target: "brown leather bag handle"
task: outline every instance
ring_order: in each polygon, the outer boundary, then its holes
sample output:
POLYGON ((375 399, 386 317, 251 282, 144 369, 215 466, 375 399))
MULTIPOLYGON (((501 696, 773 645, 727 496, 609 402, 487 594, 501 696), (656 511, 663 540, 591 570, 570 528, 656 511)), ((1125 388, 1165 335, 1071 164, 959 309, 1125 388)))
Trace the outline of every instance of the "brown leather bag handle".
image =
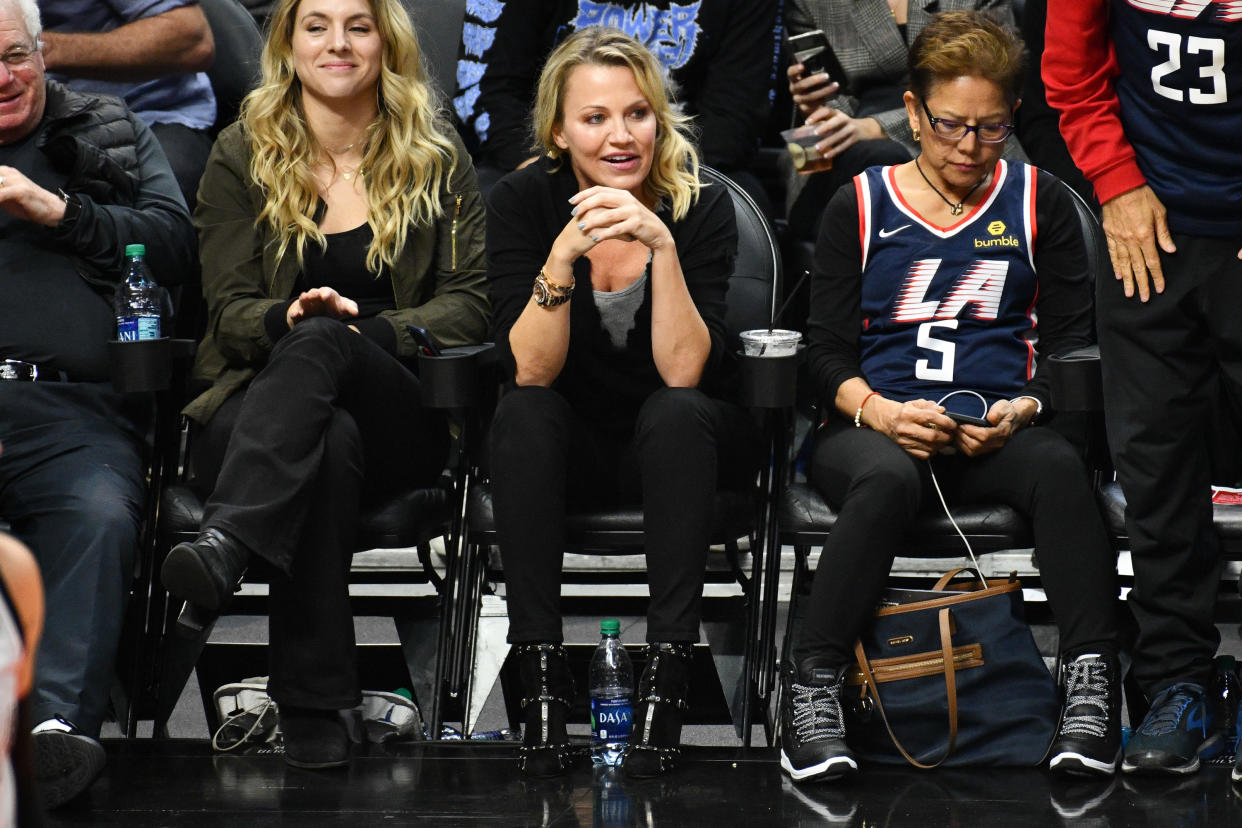
POLYGON ((984 589, 988 589, 988 583, 985 577, 977 570, 967 567, 958 567, 944 574, 932 587, 932 591, 943 591, 952 580, 963 573, 969 573, 979 581, 984 589))
POLYGON ((860 641, 855 642, 855 656, 867 686, 872 695, 890 737, 901 754, 910 764, 922 769, 931 769, 937 767, 951 756, 955 746, 958 726, 958 716, 955 668, 951 636, 950 607, 939 610, 938 616, 948 710, 949 730, 949 739, 946 751, 936 762, 929 764, 918 761, 906 750, 893 730, 885 712, 871 666, 860 641))

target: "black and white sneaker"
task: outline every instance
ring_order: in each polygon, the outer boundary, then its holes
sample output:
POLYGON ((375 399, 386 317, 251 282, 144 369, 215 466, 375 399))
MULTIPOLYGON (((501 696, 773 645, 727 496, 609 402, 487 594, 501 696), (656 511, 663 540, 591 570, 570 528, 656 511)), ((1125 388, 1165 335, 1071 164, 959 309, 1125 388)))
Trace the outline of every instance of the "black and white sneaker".
POLYGON ((1117 658, 1113 655, 1089 653, 1080 655, 1064 664, 1063 678, 1065 699, 1059 731, 1050 750, 1049 768, 1054 771, 1085 775, 1114 775, 1121 750, 1120 697, 1120 670, 1117 658))
POLYGON ((844 679, 844 668, 809 667, 799 671, 791 664, 783 665, 780 711, 781 766, 795 782, 834 779, 856 773, 857 764, 845 741, 845 732, 841 703, 841 692, 844 679))
POLYGON ((81 733, 74 725, 60 718, 52 718, 41 723, 32 730, 34 770, 38 791, 44 808, 50 810, 60 806, 82 793, 94 782, 104 768, 106 761, 104 749, 98 741, 81 733))

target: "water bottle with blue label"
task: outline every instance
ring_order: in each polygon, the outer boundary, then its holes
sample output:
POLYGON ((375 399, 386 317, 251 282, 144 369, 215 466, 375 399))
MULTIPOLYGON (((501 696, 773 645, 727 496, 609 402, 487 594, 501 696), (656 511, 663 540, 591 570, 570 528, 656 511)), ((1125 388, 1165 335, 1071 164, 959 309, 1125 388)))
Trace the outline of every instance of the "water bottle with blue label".
POLYGON ((630 737, 632 720, 633 671, 629 656, 619 639, 619 620, 605 618, 601 623, 601 640, 591 660, 589 670, 592 743, 593 764, 611 766, 620 765, 625 747, 630 737))
POLYGON ((126 264, 114 300, 114 308, 117 321, 117 340, 122 341, 135 341, 157 339, 161 337, 161 294, 145 262, 145 246, 141 244, 128 244, 125 249, 126 264))

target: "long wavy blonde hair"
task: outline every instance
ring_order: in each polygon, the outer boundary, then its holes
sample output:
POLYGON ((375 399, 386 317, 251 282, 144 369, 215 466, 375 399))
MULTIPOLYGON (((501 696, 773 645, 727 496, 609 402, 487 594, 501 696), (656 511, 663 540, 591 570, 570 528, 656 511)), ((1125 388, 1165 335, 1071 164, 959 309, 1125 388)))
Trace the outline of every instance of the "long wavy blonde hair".
MULTIPOLYGON (((368 0, 383 47, 377 94, 379 111, 364 133, 365 149, 361 169, 365 171, 368 207, 367 221, 374 235, 366 256, 366 267, 373 273, 394 265, 404 246, 410 226, 428 224, 444 213, 436 189, 441 178, 452 174, 456 161, 453 145, 437 122, 439 102, 429 85, 411 20, 399 0, 368 0)), ((251 147, 250 173, 266 199, 257 221, 268 223, 276 237, 278 262, 292 247, 301 265, 308 238, 324 246, 327 241, 314 220, 319 201, 319 185, 311 169, 324 153, 308 129, 301 101, 302 85, 294 70, 292 37, 300 0, 281 0, 271 17, 267 39, 261 56, 262 82, 242 103, 240 118, 245 124, 251 147)))
POLYGON ((541 73, 532 120, 537 148, 553 159, 561 159, 567 153, 554 142, 554 132, 562 126, 565 90, 570 72, 581 65, 622 66, 630 69, 640 90, 649 103, 657 125, 653 163, 644 184, 644 192, 655 202, 665 197, 671 203, 674 219, 682 220, 697 199, 701 185, 698 177, 699 159, 692 140, 691 118, 672 109, 672 97, 662 65, 640 42, 614 27, 589 26, 577 31, 560 44, 548 58, 541 73))

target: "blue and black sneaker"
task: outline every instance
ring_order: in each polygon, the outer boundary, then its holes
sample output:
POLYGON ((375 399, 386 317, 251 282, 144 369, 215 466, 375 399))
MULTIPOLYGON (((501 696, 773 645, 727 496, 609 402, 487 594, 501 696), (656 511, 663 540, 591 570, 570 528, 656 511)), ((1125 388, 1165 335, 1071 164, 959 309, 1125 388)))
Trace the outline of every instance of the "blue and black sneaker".
POLYGON ((1203 686, 1197 683, 1181 682, 1164 689, 1155 698, 1145 718, 1125 748, 1122 770, 1128 773, 1157 773, 1188 774, 1199 770, 1200 758, 1212 758, 1222 750, 1224 743, 1223 735, 1215 725, 1214 711, 1203 686))

